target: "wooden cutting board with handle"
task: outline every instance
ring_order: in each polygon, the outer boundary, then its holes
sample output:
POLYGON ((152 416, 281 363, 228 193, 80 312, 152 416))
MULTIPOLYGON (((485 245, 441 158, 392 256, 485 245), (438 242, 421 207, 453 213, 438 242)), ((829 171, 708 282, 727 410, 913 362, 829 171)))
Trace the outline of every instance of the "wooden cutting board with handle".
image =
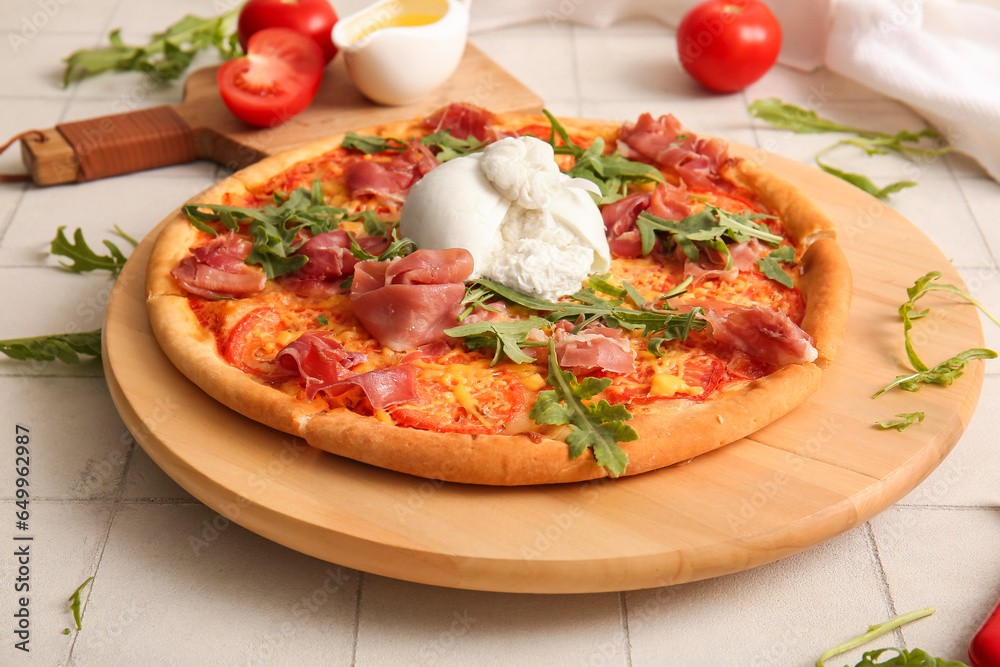
POLYGON ((381 106, 366 99, 351 82, 342 57, 330 64, 316 98, 307 110, 274 128, 256 128, 236 118, 223 104, 216 82, 216 66, 192 71, 185 83, 182 103, 175 106, 162 106, 59 125, 22 137, 22 158, 31 178, 38 186, 87 181, 201 159, 209 159, 235 171, 268 156, 325 136, 380 123, 422 116, 450 102, 464 101, 498 112, 538 113, 543 100, 475 47, 469 43, 457 71, 450 79, 420 102, 403 106, 381 106))

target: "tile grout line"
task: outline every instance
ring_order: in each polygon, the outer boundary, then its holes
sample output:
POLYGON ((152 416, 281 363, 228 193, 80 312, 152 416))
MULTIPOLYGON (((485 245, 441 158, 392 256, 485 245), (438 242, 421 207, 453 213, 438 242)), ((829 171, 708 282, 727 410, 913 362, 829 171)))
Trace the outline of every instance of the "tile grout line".
POLYGON ((627 591, 619 592, 621 624, 622 624, 626 662, 626 667, 632 667, 633 664, 631 652, 632 645, 630 631, 627 598, 627 591))
MULTIPOLYGON (((89 600, 94 591, 94 587, 98 581, 98 576, 105 549, 109 540, 110 534, 113 524, 118 512, 119 502, 116 500, 110 502, 111 510, 96 561, 92 576, 93 580, 87 593, 86 599, 81 602, 80 616, 82 621, 85 615, 89 600)), ((72 657, 76 642, 79 636, 79 632, 76 632, 68 650, 64 667, 70 665, 72 661, 72 657)))
POLYGON ((359 636, 361 605, 365 573, 360 570, 356 570, 358 573, 358 582, 356 596, 355 615, 353 632, 351 650, 351 656, 350 663, 351 667, 355 667, 357 659, 357 653, 359 636))
MULTIPOLYGON (((81 622, 85 615, 86 609, 98 578, 100 568, 114 522, 121 507, 130 467, 134 458, 135 448, 139 446, 133 436, 133 442, 122 470, 121 475, 114 492, 110 496, 107 502, 111 505, 111 509, 106 528, 97 557, 93 573, 93 579, 85 601, 82 602, 80 612, 81 622)), ((79 631, 74 635, 68 651, 65 666, 69 665, 72 661, 72 657, 76 642, 79 636, 79 631)))
MULTIPOLYGON (((883 592, 884 600, 888 606, 889 618, 895 618, 898 614, 892 593, 874 534, 873 528, 870 521, 866 521, 864 525, 866 537, 869 544, 870 552, 874 559, 878 572, 879 577, 883 585, 883 592)), ((900 628, 895 628, 893 633, 899 646, 906 649, 906 643, 900 628)))

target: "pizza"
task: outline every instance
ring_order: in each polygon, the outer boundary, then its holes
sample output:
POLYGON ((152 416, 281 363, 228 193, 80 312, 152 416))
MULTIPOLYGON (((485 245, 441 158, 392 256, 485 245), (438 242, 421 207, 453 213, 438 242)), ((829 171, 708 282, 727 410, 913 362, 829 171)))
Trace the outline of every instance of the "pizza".
POLYGON ((561 483, 638 474, 676 464, 745 437, 794 409, 817 389, 842 340, 850 304, 851 277, 833 226, 813 202, 790 184, 730 152, 725 141, 688 132, 671 114, 622 122, 496 113, 456 102, 424 118, 357 130, 266 159, 216 184, 180 209, 155 240, 147 272, 147 308, 154 335, 173 364, 212 398, 249 418, 304 439, 315 448, 394 471, 445 481, 493 485, 561 483))

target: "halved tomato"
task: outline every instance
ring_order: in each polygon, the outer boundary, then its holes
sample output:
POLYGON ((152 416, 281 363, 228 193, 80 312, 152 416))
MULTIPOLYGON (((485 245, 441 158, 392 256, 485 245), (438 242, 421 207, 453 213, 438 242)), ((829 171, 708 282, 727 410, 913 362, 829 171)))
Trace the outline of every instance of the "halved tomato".
POLYGON ((323 50, 311 39, 288 28, 269 28, 255 33, 249 40, 246 56, 225 62, 218 71, 217 79, 223 101, 233 114, 242 120, 256 126, 269 127, 286 121, 307 108, 314 98, 322 79, 324 68, 323 50))

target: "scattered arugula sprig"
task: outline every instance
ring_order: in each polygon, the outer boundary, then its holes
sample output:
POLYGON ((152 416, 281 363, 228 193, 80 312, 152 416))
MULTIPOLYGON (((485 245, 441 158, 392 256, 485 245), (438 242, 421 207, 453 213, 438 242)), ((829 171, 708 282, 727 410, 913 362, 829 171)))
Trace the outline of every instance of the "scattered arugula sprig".
MULTIPOLYGON (((488 142, 479 140, 471 135, 463 140, 452 135, 450 130, 444 130, 421 138, 419 142, 430 148, 437 148, 436 159, 440 162, 445 162, 452 159, 469 155, 482 149, 488 142)), ((403 152, 407 147, 408 143, 398 138, 361 135, 349 131, 340 145, 344 148, 357 150, 367 155, 391 151, 403 152)))
MULTIPOLYGON (((855 667, 969 667, 964 663, 957 661, 947 661, 927 655, 925 651, 918 649, 911 651, 894 648, 883 648, 865 652, 862 659, 855 667), (888 660, 876 662, 883 654, 890 651, 896 652, 896 656, 888 660)), ((871 625, 866 633, 838 645, 824 652, 816 662, 816 667, 825 667, 824 661, 858 647, 903 625, 935 613, 935 609, 929 607, 898 616, 883 623, 871 625)))
POLYGON ((122 71, 136 71, 149 73, 157 80, 176 79, 184 72, 199 51, 214 47, 223 59, 228 60, 242 54, 234 24, 241 8, 237 8, 216 17, 206 18, 189 15, 168 27, 165 31, 153 35, 152 40, 145 46, 127 46, 121 38, 119 28, 109 34, 110 47, 78 50, 63 60, 66 65, 62 86, 67 87, 75 75, 84 78, 111 70, 122 71))
POLYGON ((548 385, 553 389, 540 392, 528 416, 538 424, 569 425, 572 432, 566 438, 571 458, 577 458, 588 449, 592 450, 597 463, 608 470, 612 476, 617 477, 624 473, 628 463, 628 456, 617 443, 638 440, 637 432, 625 423, 633 417, 623 405, 612 405, 602 399, 596 403, 590 402, 593 397, 606 389, 613 381, 609 378, 586 377, 578 381, 572 372, 562 370, 556 360, 554 341, 551 337, 548 344, 548 385))
POLYGON ((96 357, 101 356, 101 330, 88 332, 57 334, 26 338, 0 340, 0 353, 17 360, 51 361, 56 359, 69 364, 80 363, 80 354, 96 357))
POLYGON ((823 170, 856 186, 882 200, 891 194, 916 185, 914 181, 899 181, 880 188, 865 176, 843 171, 823 162, 820 158, 838 147, 848 145, 860 148, 870 156, 893 153, 909 159, 930 159, 950 151, 953 147, 943 144, 943 139, 937 131, 928 127, 918 132, 902 131, 893 134, 843 125, 819 116, 813 111, 782 102, 775 97, 753 101, 748 108, 750 114, 776 127, 799 133, 821 133, 834 132, 855 134, 856 137, 843 139, 824 149, 816 157, 816 163, 823 170), (925 140, 933 141, 933 148, 923 148, 918 146, 925 140))
POLYGON ((898 376, 892 382, 875 393, 873 399, 897 386, 907 391, 917 391, 923 384, 950 384, 963 374, 965 366, 971 361, 977 359, 992 359, 998 356, 995 351, 982 348, 972 348, 930 367, 922 361, 914 348, 910 333, 916 320, 926 316, 930 310, 915 311, 916 300, 933 291, 944 291, 961 297, 977 307, 999 326, 1000 323, 979 301, 953 285, 932 282, 941 277, 941 272, 931 271, 915 281, 914 285, 907 289, 908 300, 900 306, 898 312, 903 322, 905 347, 908 359, 916 372, 898 376))
POLYGON ((555 153, 571 155, 574 159, 574 166, 565 173, 573 178, 584 178, 596 184, 600 189, 601 193, 600 197, 594 196, 597 203, 601 205, 612 203, 625 196, 627 187, 630 183, 663 182, 663 175, 656 167, 640 162, 629 160, 616 151, 610 155, 604 155, 605 140, 598 136, 587 149, 575 144, 559 121, 548 110, 542 110, 552 126, 548 141, 553 147, 555 153), (557 144, 556 135, 562 140, 562 144, 557 144))
POLYGON ((83 582, 69 598, 70 604, 70 609, 73 613, 75 623, 78 630, 82 629, 82 615, 81 604, 82 606, 81 596, 82 592, 87 585, 95 578, 91 576, 83 582))
POLYGON ((899 413, 894 416, 900 419, 893 420, 877 421, 876 423, 879 428, 885 430, 894 429, 901 432, 911 424, 923 422, 925 416, 925 412, 914 412, 912 413, 899 413))
MULTIPOLYGON (((57 234, 49 246, 51 254, 69 258, 72 263, 60 263, 68 271, 79 273, 100 270, 108 270, 114 278, 119 275, 128 259, 115 244, 107 240, 103 240, 103 244, 109 249, 111 255, 99 255, 94 252, 85 241, 82 229, 78 228, 74 234, 73 242, 68 241, 64 233, 65 226, 60 226, 57 230, 57 234)), ((137 242, 116 226, 116 233, 135 247, 137 242)))
POLYGON ((389 226, 378 221, 374 213, 367 211, 351 214, 345 209, 326 205, 320 179, 315 179, 310 190, 301 186, 289 194, 275 193, 274 204, 258 209, 211 204, 188 204, 182 208, 194 227, 213 236, 218 232, 206 223, 219 221, 226 229, 247 231, 253 237, 253 248, 246 260, 246 264, 262 266, 268 278, 274 278, 302 268, 308 261, 307 256, 294 254, 305 241, 298 233, 305 230, 314 235, 336 230, 343 221, 364 221, 366 233, 377 232, 385 233, 389 226))

